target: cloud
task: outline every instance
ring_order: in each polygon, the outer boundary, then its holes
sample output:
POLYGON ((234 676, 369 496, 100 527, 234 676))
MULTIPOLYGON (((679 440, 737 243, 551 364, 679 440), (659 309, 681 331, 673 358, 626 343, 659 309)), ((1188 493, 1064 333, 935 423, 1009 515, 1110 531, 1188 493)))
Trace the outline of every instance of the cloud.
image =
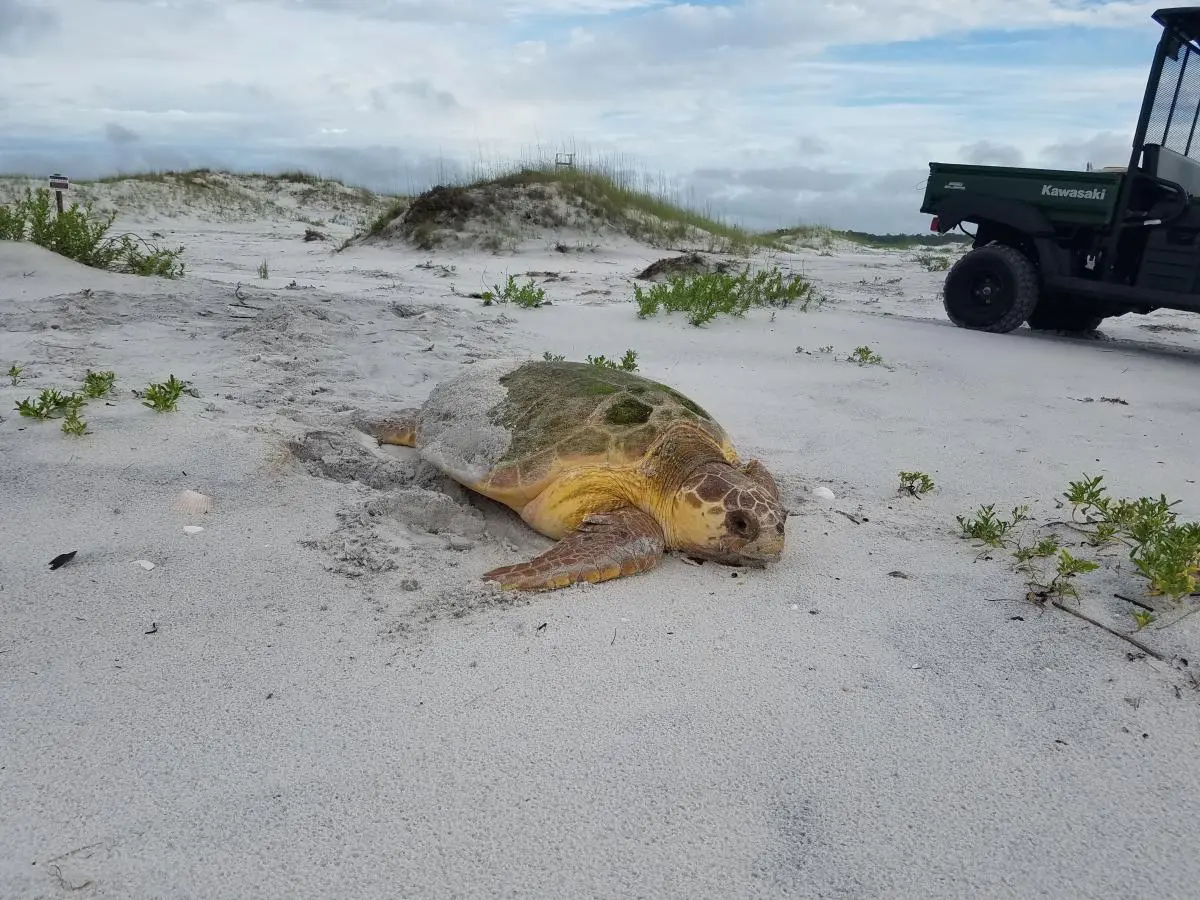
POLYGON ((116 123, 109 122, 105 124, 104 131, 106 139, 111 143, 119 147, 124 147, 129 145, 138 141, 138 136, 135 132, 116 123))
POLYGON ((1023 155, 1020 149, 1012 145, 995 143, 988 140, 981 140, 961 148, 958 154, 965 163, 980 165, 1018 166, 1022 165, 1023 155))
POLYGON ((565 148, 669 180, 694 201, 757 223, 829 217, 862 230, 924 229, 911 186, 930 160, 999 163, 1049 161, 1056 165, 1107 164, 1125 159, 1157 30, 1148 17, 1155 4, 1082 0, 882 0, 813 4, 785 0, 227 0, 44 0, 39 4, 0 0, 0 43, 20 31, 21 66, 0 82, 0 170, 47 148, 121 163, 182 158, 203 166, 273 161, 287 168, 319 163, 327 173, 384 188, 451 165, 466 167, 565 148), (30 22, 45 30, 58 23, 54 43, 29 41, 30 22), (122 146, 113 127, 137 135, 122 146))
POLYGON ((400 22, 494 23, 529 17, 556 18, 575 16, 599 16, 664 6, 668 0, 527 0, 523 2, 475 0, 282 0, 282 5, 298 10, 327 12, 400 22))
POLYGON ((1090 162, 1099 167, 1109 165, 1127 165, 1132 149, 1132 127, 1128 133, 1104 132, 1091 135, 1085 138, 1078 138, 1055 142, 1044 148, 1042 155, 1041 164, 1047 166, 1078 169, 1090 162))
POLYGON ((438 89, 425 78, 412 80, 394 82, 390 84, 371 89, 370 95, 372 108, 378 112, 393 112, 396 99, 415 101, 419 107, 430 108, 440 111, 448 111, 461 109, 459 102, 450 92, 438 89))
POLYGON ((23 0, 0 0, 0 51, 13 51, 39 44, 43 45, 54 33, 60 24, 58 15, 53 11, 23 0))

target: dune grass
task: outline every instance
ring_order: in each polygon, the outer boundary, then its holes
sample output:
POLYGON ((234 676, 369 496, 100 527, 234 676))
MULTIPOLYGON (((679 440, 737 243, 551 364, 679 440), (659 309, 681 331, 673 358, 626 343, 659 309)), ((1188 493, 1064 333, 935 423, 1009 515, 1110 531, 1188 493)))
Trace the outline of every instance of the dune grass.
MULTIPOLYGON (((652 245, 675 250, 705 250, 748 255, 759 249, 786 250, 800 246, 831 253, 840 241, 881 249, 914 249, 957 245, 970 240, 962 235, 908 234, 875 234, 816 225, 801 225, 764 231, 747 228, 716 211, 712 202, 699 199, 693 188, 662 173, 652 173, 624 154, 589 155, 570 143, 560 147, 539 145, 516 156, 478 157, 468 163, 440 156, 431 168, 434 184, 410 176, 407 190, 382 192, 313 171, 290 169, 280 171, 192 169, 127 172, 74 181, 83 196, 101 185, 117 189, 113 202, 151 212, 162 203, 158 191, 167 190, 171 199, 200 212, 222 216, 297 217, 298 213, 264 190, 262 182, 279 185, 290 204, 330 206, 337 210, 331 220, 358 226, 343 248, 358 239, 377 236, 412 206, 414 199, 437 187, 493 194, 505 188, 525 189, 528 194, 549 188, 587 217, 652 245), (557 165, 563 156, 570 156, 571 165, 557 165)), ((506 235, 499 243, 510 243, 513 235, 506 235)), ((29 176, 13 176, 27 182, 29 176)))
MULTIPOLYGON (((554 188, 563 199, 597 221, 656 246, 690 249, 701 243, 705 249, 747 253, 756 248, 783 248, 774 237, 737 226, 713 211, 711 204, 695 202, 695 197, 662 174, 649 175, 622 156, 588 157, 573 152, 570 165, 557 165, 559 153, 540 148, 515 160, 478 158, 471 166, 439 165, 437 184, 420 193, 427 193, 437 188, 491 195, 506 188, 554 188)), ((398 198, 364 229, 363 236, 377 236, 412 205, 410 199, 398 198)))
MULTIPOLYGON (((246 221, 256 219, 296 220, 314 224, 335 223, 357 228, 376 216, 392 198, 318 174, 296 170, 277 172, 234 172, 204 168, 184 170, 159 170, 119 173, 91 179, 73 179, 70 196, 95 203, 98 209, 120 212, 122 216, 144 216, 173 218, 184 213, 209 221, 246 221)), ((42 180, 26 176, 0 176, 0 203, 18 201, 25 189, 42 180)))
POLYGON ((596 168, 551 167, 525 168, 481 182, 479 186, 509 187, 556 184, 564 195, 591 207, 595 214, 611 224, 621 226, 633 237, 660 244, 683 243, 700 231, 723 242, 733 251, 757 247, 774 247, 778 244, 768 236, 754 233, 727 222, 709 212, 688 208, 666 192, 651 193, 638 186, 632 178, 621 179, 620 173, 596 168))
POLYGON ((832 250, 839 240, 874 249, 891 249, 906 250, 922 248, 943 248, 952 249, 971 242, 971 237, 963 234, 921 234, 915 233, 877 234, 853 230, 842 230, 820 225, 799 225, 794 227, 778 229, 765 234, 780 243, 820 250, 832 250))

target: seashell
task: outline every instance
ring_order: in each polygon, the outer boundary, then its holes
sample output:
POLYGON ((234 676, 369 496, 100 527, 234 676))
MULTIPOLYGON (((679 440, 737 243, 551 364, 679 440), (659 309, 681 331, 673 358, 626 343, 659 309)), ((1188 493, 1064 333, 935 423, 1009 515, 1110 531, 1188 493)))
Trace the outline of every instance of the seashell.
POLYGON ((185 489, 174 498, 170 507, 175 511, 187 515, 201 515, 206 514, 212 510, 214 503, 212 498, 194 490, 185 489))
POLYGON ((155 564, 154 563, 144 559, 138 560, 135 563, 147 571, 149 571, 155 568, 155 564))
POLYGON ((822 499, 829 500, 835 499, 835 493, 827 487, 823 486, 817 486, 812 489, 812 494, 817 497, 822 499))
POLYGON ((204 531, 204 528, 200 526, 192 526, 183 526, 184 533, 192 535, 200 533, 204 531))

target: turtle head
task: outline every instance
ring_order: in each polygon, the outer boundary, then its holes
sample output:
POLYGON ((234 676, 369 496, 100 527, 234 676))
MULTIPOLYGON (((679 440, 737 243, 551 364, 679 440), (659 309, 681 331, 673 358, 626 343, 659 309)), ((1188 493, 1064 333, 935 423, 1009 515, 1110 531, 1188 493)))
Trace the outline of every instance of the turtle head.
POLYGON ((738 467, 722 461, 706 463, 688 476, 673 498, 668 538, 672 546, 690 555, 730 565, 760 567, 780 559, 784 546, 786 510, 780 500, 778 490, 770 474, 756 460, 738 467))

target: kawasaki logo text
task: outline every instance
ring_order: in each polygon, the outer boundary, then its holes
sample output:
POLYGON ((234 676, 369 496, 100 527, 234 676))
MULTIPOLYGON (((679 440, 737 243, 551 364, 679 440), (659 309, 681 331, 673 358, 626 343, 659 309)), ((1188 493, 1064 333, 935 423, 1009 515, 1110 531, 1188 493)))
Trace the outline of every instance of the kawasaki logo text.
POLYGON ((1062 188, 1053 186, 1049 184, 1042 184, 1041 195, 1050 197, 1095 200, 1104 200, 1108 190, 1104 188, 1091 188, 1087 189, 1075 188, 1062 188))

